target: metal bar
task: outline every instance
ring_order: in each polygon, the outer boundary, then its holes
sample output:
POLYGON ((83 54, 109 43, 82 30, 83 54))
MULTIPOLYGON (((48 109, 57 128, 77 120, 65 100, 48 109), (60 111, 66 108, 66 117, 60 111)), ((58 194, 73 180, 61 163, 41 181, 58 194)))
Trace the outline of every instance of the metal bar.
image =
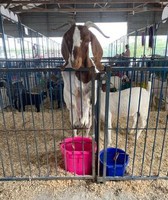
MULTIPOLYGON (((34 115, 32 110, 32 106, 31 108, 31 112, 33 127, 34 128, 33 132, 35 144, 36 155, 38 168, 38 172, 39 176, 41 175, 40 164, 39 155, 38 148, 37 135, 37 131, 35 127, 35 124, 34 115)), ((29 87, 29 91, 30 93, 30 89, 29 87)))
MULTIPOLYGON (((12 4, 16 4, 20 3, 24 5, 37 3, 40 4, 58 4, 62 5, 67 4, 94 4, 94 3, 98 4, 102 4, 106 3, 111 4, 120 4, 124 3, 129 4, 133 4, 133 3, 135 4, 144 3, 145 5, 146 1, 147 0, 131 0, 133 1, 129 0, 130 1, 125 0, 121 0, 117 1, 119 0, 107 1, 101 1, 93 0, 79 1, 75 0, 71 1, 65 0, 61 1, 63 0, 58 0, 52 1, 54 0, 50 0, 42 1, 44 0, 34 1, 31 0, 27 1, 18 1, 14 0, 13 2, 12 0, 12 4)), ((148 0, 147 4, 155 4, 156 2, 152 0, 148 0)))
POLYGON ((4 41, 6 41, 6 37, 4 29, 3 18, 2 14, 1 16, 0 14, 0 31, 2 34, 2 38, 3 50, 5 57, 5 59, 8 59, 7 50, 6 46, 6 42, 4 41))
POLYGON ((107 145, 109 141, 108 129, 109 127, 108 121, 109 113, 109 99, 110 95, 109 97, 110 89, 110 71, 106 71, 107 75, 106 82, 106 91, 105 106, 105 118, 104 123, 105 121, 104 126, 104 151, 103 166, 103 177, 105 181, 106 173, 107 157, 107 145))
MULTIPOLYGON (((10 144, 9 146, 8 132, 4 132, 4 136, 6 141, 8 153, 9 155, 10 168, 13 178, 14 176, 14 171, 12 158, 11 153, 10 144)), ((5 129, 6 131, 6 122, 5 117, 3 112, 2 117, 3 115, 3 120, 5 129)))
POLYGON ((163 155, 165 148, 164 150, 165 146, 166 134, 167 130, 168 120, 168 116, 167 114, 166 118, 165 131, 164 132, 162 144, 161 153, 159 165, 158 170, 158 176, 160 176, 161 167, 163 155))
POLYGON ((162 78, 161 90, 160 91, 160 95, 158 109, 156 121, 156 127, 154 136, 154 140, 153 144, 152 153, 151 159, 150 166, 149 176, 151 176, 152 169, 154 156, 155 148, 157 134, 158 126, 159 118, 161 103, 161 95, 163 87, 163 80, 162 78))
POLYGON ((95 106, 95 118, 93 118, 93 124, 95 124, 95 140, 97 145, 97 149, 95 157, 97 158, 96 161, 96 171, 95 175, 99 176, 100 174, 100 168, 99 164, 100 160, 99 158, 100 144, 100 118, 101 102, 101 86, 102 88, 101 82, 101 78, 99 73, 97 77, 98 80, 96 80, 97 82, 97 92, 96 94, 97 102, 95 106))
MULTIPOLYGON (((42 120, 43 132, 43 136, 45 148, 46 161, 47 167, 47 175, 49 175, 50 167, 49 166, 49 162, 48 153, 46 139, 46 135, 44 131, 45 124, 44 115, 44 114, 43 109, 41 113, 42 113, 42 120)), ((42 96, 40 95, 41 103, 42 101, 42 96)))
MULTIPOLYGON (((95 179, 96 174, 95 155, 95 149, 96 147, 94 146, 98 144, 95 144, 95 136, 96 132, 98 135, 98 129, 97 129, 98 127, 96 125, 96 121, 99 119, 96 119, 96 107, 95 109, 96 105, 95 102, 97 102, 96 96, 95 92, 97 92, 97 79, 96 81, 94 77, 95 77, 93 74, 91 81, 92 85, 91 89, 92 87, 91 92, 92 95, 91 99, 93 103, 92 104, 92 175, 95 179)), ((95 69, 92 68, 91 71, 92 69, 91 73, 94 74, 95 74, 95 70, 94 72, 95 69)))
MULTIPOLYGON (((140 172, 141 176, 145 176, 143 175, 144 163, 146 150, 148 133, 149 127, 148 128, 149 122, 150 111, 150 107, 152 100, 152 91, 151 93, 149 103, 148 114, 147 118, 147 122, 145 132, 144 145, 143 152, 142 161, 141 174, 140 172)), ((151 92, 153 88, 153 79, 154 77, 153 76, 151 77, 152 79, 150 80, 152 84, 151 85, 151 92)))
MULTIPOLYGON (((34 12, 38 13, 38 12, 42 13, 47 12, 47 13, 56 12, 60 13, 62 12, 66 13, 67 12, 79 12, 77 13, 85 12, 89 13, 89 12, 93 13, 94 12, 133 12, 134 10, 134 8, 110 8, 105 7, 101 8, 56 8, 52 9, 40 8, 33 8, 29 10, 22 9, 18 9, 17 12, 27 13, 29 12, 33 13, 34 12)), ((156 8, 147 8, 144 10, 141 9, 143 8, 138 8, 137 7, 136 12, 140 12, 144 11, 145 12, 154 12, 152 11, 158 12, 162 11, 162 8, 158 8, 154 7, 156 8)))
MULTIPOLYGON (((116 135, 116 142, 115 149, 116 147, 115 154, 116 155, 117 154, 118 142, 119 127, 120 112, 120 108, 121 104, 120 105, 121 95, 121 90, 119 90, 118 105, 118 111, 117 120, 116 135)), ((116 175, 116 160, 118 159, 115 159, 114 170, 114 175, 116 175)), ((113 99, 109 99, 112 101, 113 101, 113 99)), ((112 118, 114 117, 116 116, 112 116, 112 118)), ((112 102, 111 102, 112 104, 114 103, 112 102)))
POLYGON ((0 181, 24 181, 28 180, 26 181, 37 180, 71 180, 69 179, 76 180, 93 180, 95 179, 91 176, 87 175, 83 176, 79 175, 77 176, 61 176, 63 177, 59 176, 60 177, 56 176, 47 176, 31 177, 10 177, 0 178, 0 181))
MULTIPOLYGON (((141 98, 142 94, 141 96, 142 91, 142 87, 140 87, 139 97, 138 104, 138 112, 135 114, 137 114, 136 129, 135 138, 134 143, 135 141, 134 145, 135 143, 134 150, 133 158, 132 171, 132 177, 134 173, 135 158, 136 156, 137 139, 137 137, 138 127, 139 118, 140 112, 139 114, 140 108, 141 102, 142 102, 141 98)), ((142 77, 141 75, 141 79, 140 84, 142 81, 142 77)), ((143 73, 142 71, 141 73, 143 73)))
POLYGON ((135 181, 140 180, 163 180, 161 179, 166 180, 168 180, 168 176, 163 177, 153 176, 141 176, 143 177, 139 176, 132 176, 134 177, 130 176, 116 177, 110 177, 106 176, 105 179, 101 177, 99 177, 97 178, 97 182, 111 181, 109 180, 113 181, 117 180, 117 181, 121 180, 122 181, 127 180, 131 180, 135 181))
POLYGON ((3 175, 5 178, 6 176, 4 165, 3 158, 1 151, 0 152, 0 158, 2 167, 3 175))

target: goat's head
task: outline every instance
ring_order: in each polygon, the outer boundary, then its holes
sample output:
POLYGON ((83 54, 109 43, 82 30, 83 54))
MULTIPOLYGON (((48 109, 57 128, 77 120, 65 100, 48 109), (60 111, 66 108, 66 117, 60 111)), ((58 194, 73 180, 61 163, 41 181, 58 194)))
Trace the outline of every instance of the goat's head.
POLYGON ((80 25, 72 25, 70 29, 64 34, 61 49, 62 53, 67 65, 70 61, 71 66, 75 69, 79 69, 81 67, 90 67, 94 65, 95 63, 96 68, 100 71, 103 70, 103 65, 102 67, 101 61, 100 63, 103 53, 103 51, 101 46, 96 37, 88 28, 93 27, 97 29, 104 37, 108 37, 103 34, 103 33, 94 23, 90 22, 86 22, 84 26, 80 25), (93 64, 91 59, 89 57, 89 43, 91 43, 94 64, 93 64))

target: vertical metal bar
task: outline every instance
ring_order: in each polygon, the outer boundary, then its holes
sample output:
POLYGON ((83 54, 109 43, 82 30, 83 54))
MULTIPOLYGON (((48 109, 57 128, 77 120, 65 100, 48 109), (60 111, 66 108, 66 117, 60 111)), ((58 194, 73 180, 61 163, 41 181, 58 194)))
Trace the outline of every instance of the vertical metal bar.
POLYGON ((134 58, 136 58, 137 54, 136 55, 137 51, 136 53, 137 47, 137 41, 138 31, 136 31, 135 34, 135 38, 134 51, 134 58))
POLYGON ((167 32, 167 37, 166 41, 165 54, 165 59, 168 54, 168 29, 167 32))
MULTIPOLYGON (((17 134, 16 123, 13 110, 12 108, 12 117, 14 125, 14 131, 16 139, 16 143, 18 151, 19 161, 21 172, 21 176, 23 176, 23 170, 21 160, 20 150, 18 137, 17 134)), ((19 87, 19 85, 17 86, 19 87)), ((19 92, 19 88, 18 89, 19 92)))
MULTIPOLYGON (((83 97, 82 86, 82 82, 81 80, 79 84, 80 96, 80 108, 81 106, 80 110, 81 108, 81 113, 80 114, 82 119, 83 117, 83 97)), ((82 140, 82 166, 83 176, 85 171, 84 162, 84 140, 82 140)), ((80 71, 79 74, 80 72, 80 76, 81 78, 81 73, 89 73, 89 71, 83 72, 80 71)), ((83 128, 82 130, 82 139, 83 137, 83 128)), ((87 131, 86 129, 85 131, 87 131)))
POLYGON ((7 50, 8 54, 8 58, 12 59, 11 58, 11 51, 9 43, 9 38, 11 37, 7 36, 6 37, 7 41, 8 51, 7 50))
POLYGON ((1 151, 0 152, 0 159, 2 167, 3 175, 5 177, 6 177, 6 173, 5 172, 3 159, 1 151))
POLYGON ((8 132, 6 125, 6 122, 5 117, 3 112, 2 117, 3 115, 4 129, 5 129, 4 136, 6 140, 7 146, 9 157, 10 167, 13 178, 14 176, 14 171, 12 158, 11 153, 10 144, 9 146, 8 132))
MULTIPOLYGON (((132 177, 134 174, 134 170, 135 160, 136 154, 137 140, 137 133, 139 129, 138 127, 139 117, 140 112, 139 114, 141 104, 142 102, 141 97, 142 97, 141 93, 142 95, 142 87, 140 87, 139 97, 138 108, 137 116, 136 129, 135 140, 133 141, 135 141, 134 145, 135 143, 133 157, 132 172, 132 177)), ((141 75, 141 79, 140 84, 142 81, 142 77, 141 75)), ((140 72, 143 73, 143 71, 140 72)), ((142 127, 139 128, 142 129, 142 127)))
MULTIPOLYGON (((72 96, 76 94, 73 94, 72 87, 72 78, 71 80, 72 73, 74 76, 74 72, 73 71, 69 71, 69 75, 70 85, 70 92, 69 96, 70 94, 71 108, 71 118, 72 132, 72 142, 74 146, 74 133, 73 128, 74 130, 73 123, 74 125, 73 116, 74 118, 73 113, 73 108, 72 104, 73 106, 72 102, 73 104, 72 96)), ((76 173, 76 171, 75 159, 74 152, 74 148, 72 153, 73 155, 73 159, 74 173, 74 177, 76 173)))
POLYGON ((6 39, 5 38, 5 34, 3 22, 3 17, 0 13, 0 31, 2 34, 2 38, 3 50, 5 57, 5 59, 8 59, 7 50, 5 41, 6 39))
MULTIPOLYGON (((96 110, 95 106, 96 108, 95 101, 96 96, 95 92, 97 92, 97 79, 96 81, 94 77, 96 76, 93 75, 91 80, 92 86, 91 85, 91 90, 92 98, 91 96, 92 106, 92 127, 93 125, 92 132, 92 175, 95 179, 96 172, 95 159, 95 135, 97 130, 95 129, 97 129, 96 124, 96 110)), ((91 73, 94 74, 95 74, 95 72, 93 68, 90 70, 92 70, 91 73)), ((96 98, 96 102, 97 104, 97 100, 96 98)))
POLYGON ((160 91, 160 96, 159 100, 158 111, 156 121, 156 125, 154 137, 154 140, 152 149, 152 153, 150 167, 149 176, 151 176, 151 175, 153 164, 154 155, 155 149, 156 140, 158 127, 159 121, 160 112, 161 104, 162 98, 161 100, 162 95, 161 94, 162 94, 163 86, 163 80, 164 80, 162 76, 162 82, 160 91))
MULTIPOLYGON (((34 135, 35 147, 36 151, 36 155, 38 166, 39 177, 40 176, 41 176, 40 164, 39 155, 38 149, 37 136, 37 132, 36 134, 37 131, 35 129, 35 123, 33 111, 33 110, 31 105, 31 110, 32 120, 33 126, 34 132, 33 130, 34 135)), ((31 93, 30 88, 29 86, 29 91, 28 89, 29 93, 31 93)), ((27 78, 28 82, 28 86, 29 85, 29 81, 27 78)), ((31 103, 32 105, 32 102, 31 103)))
MULTIPOLYGON (((46 135, 44 130, 45 128, 45 124, 44 120, 45 122, 44 117, 44 113, 43 108, 41 114, 42 112, 42 120, 43 134, 45 149, 46 160, 47 168, 47 175, 49 176, 50 167, 49 166, 48 152, 46 140, 46 135)), ((40 93, 40 98, 41 100, 40 101, 42 102, 42 96, 40 93)))
MULTIPOLYGON (((53 100, 53 94, 51 90, 51 72, 49 72, 49 81, 48 85, 49 83, 49 88, 48 88, 50 95, 49 93, 50 97, 50 101, 51 113, 52 127, 51 133, 53 137, 53 144, 54 142, 53 146, 55 162, 55 172, 57 176, 57 160, 56 145, 56 139, 54 135, 55 126, 53 125, 55 125, 54 120, 54 116, 53 107, 54 109, 53 100)), ((57 74, 57 69, 56 72, 57 74)), ((62 123, 63 125, 63 120, 62 123)))
MULTIPOLYGON (((116 134, 115 132, 116 136, 116 143, 115 148, 116 148, 115 152, 115 156, 117 154, 118 142, 119 127, 120 112, 120 107, 121 103, 120 105, 121 97, 121 90, 119 90, 118 103, 118 110, 117 121, 116 134)), ((116 161, 115 159, 114 172, 114 177, 116 174, 116 161)), ((109 99, 112 100, 113 102, 113 99, 109 99)), ((112 104, 114 103, 112 102, 111 102, 112 104)), ((114 117, 113 115, 112 118, 114 117)), ((114 130, 113 128, 112 130, 114 130)), ((121 83, 120 84, 121 86, 121 83)))
POLYGON ((15 53, 17 59, 18 57, 18 55, 16 42, 16 38, 14 38, 15 53))
MULTIPOLYGON (((146 40, 147 32, 147 28, 145 28, 144 37, 144 45, 143 54, 143 58, 145 56, 146 52, 146 40)), ((144 59, 145 59, 146 58, 144 58, 144 59)))
POLYGON ((100 175, 99 171, 100 172, 99 162, 100 162, 99 158, 100 144, 99 145, 100 139, 99 141, 100 135, 100 121, 101 101, 100 95, 101 91, 101 84, 100 75, 99 73, 96 79, 97 83, 97 86, 96 97, 97 101, 95 107, 95 118, 93 113, 92 118, 93 119, 92 124, 94 124, 94 129, 92 130, 95 130, 95 140, 97 145, 97 149, 95 157, 97 158, 96 161, 96 175, 98 176, 100 175))
POLYGON ((166 138, 167 127, 168 123, 168 116, 167 114, 166 119, 165 128, 162 142, 161 154, 159 164, 158 171, 158 175, 160 178, 160 172, 162 161, 165 144, 166 138))
MULTIPOLYGON (((62 128, 63 136, 63 140, 65 137, 65 133, 64 120, 64 111, 63 106, 64 102, 63 99, 64 101, 62 90, 64 92, 62 87, 63 87, 61 83, 61 101, 62 111, 61 109, 62 117, 62 128)), ((66 165, 66 158, 65 160, 65 167, 66 165)), ((61 73, 60 71, 60 75, 62 79, 61 73)), ((67 174, 67 171, 65 171, 65 174, 67 174)), ((64 149, 64 154, 65 152, 65 147, 64 149)), ((67 71, 67 73, 68 73, 68 72, 67 71)))
POLYGON ((18 28, 20 40, 20 44, 21 48, 22 59, 25 59, 25 52, 24 41, 23 30, 23 26, 19 20, 18 24, 18 28))
POLYGON ((125 150, 124 163, 125 166, 126 160, 127 149, 128 139, 128 135, 129 129, 128 131, 130 116, 129 117, 130 113, 131 101, 132 89, 132 85, 133 73, 134 69, 131 74, 131 85, 129 95, 128 111, 127 120, 126 131, 125 146, 125 150))
POLYGON ((157 34, 157 31, 155 26, 153 26, 153 33, 154 38, 153 41, 154 39, 153 43, 152 52, 152 58, 155 54, 156 48, 157 34))
MULTIPOLYGON (((30 175, 31 177, 31 169, 30 160, 29 151, 29 147, 27 139, 26 131, 25 122, 25 118, 23 108, 23 104, 22 106, 21 104, 22 116, 23 124, 24 132, 24 136, 26 144, 26 155, 29 168, 30 175)), ((22 105, 23 102, 22 101, 22 97, 20 92, 19 96, 20 95, 19 97, 21 102, 22 105)))
POLYGON ((145 130, 145 132, 144 144, 143 151, 142 162, 141 173, 140 171, 141 176, 144 176, 143 172, 144 166, 145 156, 147 143, 146 145, 147 142, 148 132, 149 119, 150 111, 150 107, 152 100, 152 96, 153 82, 153 77, 152 75, 150 82, 151 80, 152 85, 151 83, 151 93, 149 101, 149 106, 148 111, 147 122, 145 130))
POLYGON ((55 164, 55 172, 57 176, 58 171, 57 170, 57 166, 58 164, 57 159, 56 146, 56 139, 53 133, 53 139, 54 147, 53 145, 54 150, 53 148, 54 152, 54 156, 55 160, 54 166, 55 164))
POLYGON ((106 71, 107 72, 106 87, 106 92, 105 107, 105 118, 104 123, 105 121, 104 130, 104 151, 103 166, 103 179, 105 182, 106 173, 107 157, 107 146, 109 138, 108 131, 109 126, 108 122, 109 112, 109 101, 110 85, 110 76, 111 74, 108 68, 106 71))

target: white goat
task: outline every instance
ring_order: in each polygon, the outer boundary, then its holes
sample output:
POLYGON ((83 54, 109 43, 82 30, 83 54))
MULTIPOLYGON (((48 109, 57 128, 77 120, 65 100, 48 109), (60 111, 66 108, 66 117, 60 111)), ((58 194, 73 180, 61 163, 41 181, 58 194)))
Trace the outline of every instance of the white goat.
MULTIPOLYGON (((146 89, 138 87, 135 87, 131 89, 131 93, 130 94, 130 89, 126 89, 122 91, 119 92, 109 93, 109 107, 108 120, 108 124, 109 128, 112 128, 112 121, 118 117, 118 114, 120 119, 122 117, 127 117, 129 112, 129 117, 132 116, 133 118, 133 122, 132 129, 130 133, 131 133, 135 130, 133 130, 136 126, 137 120, 139 115, 139 128, 140 128, 137 133, 137 140, 140 135, 140 134, 145 127, 148 114, 149 103, 150 99, 151 87, 151 83, 149 80, 148 84, 148 88, 146 89), (130 110, 129 107, 129 99, 130 101, 130 110), (118 112, 118 105, 119 107, 119 114, 118 112), (120 103, 119 100, 119 94, 120 96, 120 103), (140 101, 140 108, 139 105, 139 99, 140 101)), ((101 111, 100 116, 103 121, 105 120, 105 108, 106 94, 105 92, 101 92, 101 111)), ((108 130, 109 139, 108 144, 109 146, 111 143, 111 130, 108 130)))
POLYGON ((115 90, 119 90, 121 86, 121 81, 122 81, 120 77, 118 76, 111 76, 110 79, 111 88, 112 87, 117 89, 115 90))
MULTIPOLYGON (((75 74, 75 72, 72 72, 62 71, 62 75, 64 82, 64 100, 68 109, 70 113, 70 121, 73 127, 74 128, 81 127, 85 126, 87 128, 86 135, 87 137, 89 133, 92 123, 91 115, 92 109, 91 100, 92 96, 91 91, 92 83, 90 80, 88 83, 84 83, 79 81, 75 74)), ((76 135, 77 131, 75 128, 74 133, 76 135)), ((71 68, 70 64, 69 64, 66 66, 71 68)), ((95 90, 96 93, 97 84, 94 85, 96 85, 95 90)))

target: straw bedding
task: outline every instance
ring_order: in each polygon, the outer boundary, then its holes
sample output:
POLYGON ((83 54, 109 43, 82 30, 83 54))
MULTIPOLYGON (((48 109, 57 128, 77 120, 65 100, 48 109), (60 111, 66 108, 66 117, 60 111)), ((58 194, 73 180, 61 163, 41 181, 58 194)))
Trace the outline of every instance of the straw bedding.
MULTIPOLYGON (((22 113, 15 111, 8 110, 1 113, 0 122, 0 176, 27 176, 44 176, 48 175, 57 176, 64 176, 69 175, 73 176, 73 174, 69 173, 64 170, 62 158, 59 145, 64 138, 72 135, 71 126, 69 120, 69 114, 66 108, 62 110, 55 109, 51 112, 50 106, 46 106, 40 113, 34 112, 32 113, 30 107, 26 112, 22 113)), ((135 148, 135 135, 129 135, 128 138, 127 144, 126 143, 126 135, 124 129, 126 124, 126 120, 121 121, 119 125, 120 128, 116 138, 116 133, 111 134, 113 143, 112 146, 116 146, 116 139, 118 140, 117 147, 125 150, 125 145, 127 145, 127 151, 130 157, 129 165, 127 171, 128 176, 132 174, 137 176, 141 175, 149 175, 150 171, 150 167, 152 166, 151 175, 157 175, 158 173, 162 147, 164 141, 164 148, 160 170, 160 176, 166 176, 168 167, 167 156, 168 158, 168 140, 167 133, 165 134, 165 128, 167 113, 163 111, 160 112, 158 120, 159 122, 157 131, 153 130, 143 131, 140 137, 136 143, 136 151, 135 148), (143 171, 141 171, 142 167, 142 161, 146 134, 147 134, 144 158, 143 171), (151 159, 153 155, 153 161, 151 165, 151 159), (161 131, 160 128, 164 128, 161 131), (156 133, 156 139, 154 138, 156 133), (164 139, 164 133, 166 138, 164 139)), ((149 119, 149 129, 156 127, 157 111, 151 111, 149 119)), ((102 130, 101 129, 100 140, 100 147, 103 148, 104 139, 102 130)))

